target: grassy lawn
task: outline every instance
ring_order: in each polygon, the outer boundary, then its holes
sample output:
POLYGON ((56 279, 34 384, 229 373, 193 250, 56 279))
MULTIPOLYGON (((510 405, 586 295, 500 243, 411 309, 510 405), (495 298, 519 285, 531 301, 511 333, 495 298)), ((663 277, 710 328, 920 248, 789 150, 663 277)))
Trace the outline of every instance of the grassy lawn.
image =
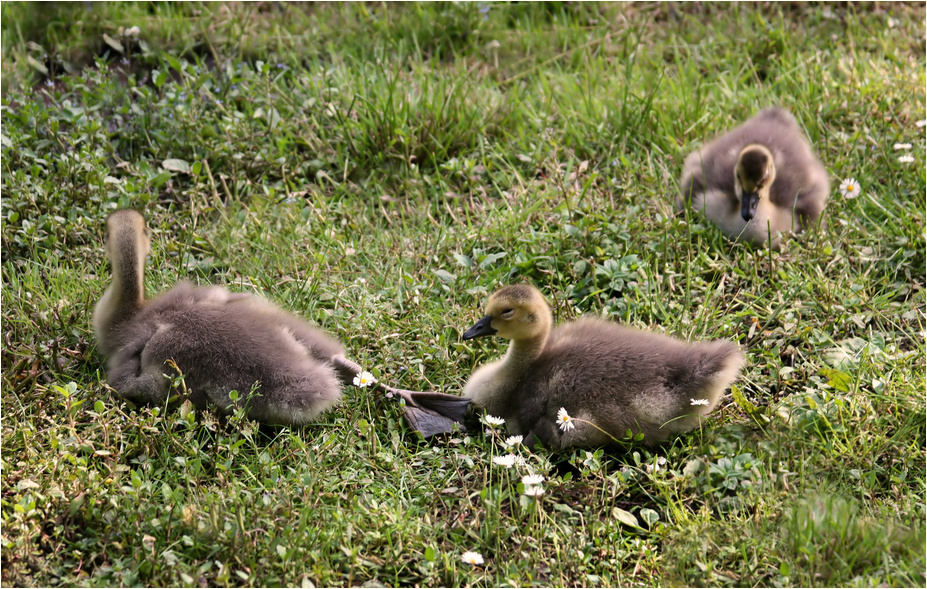
POLYGON ((2 583, 11 586, 626 586, 925 586, 925 128, 924 3, 870 5, 490 3, 380 4, 2 3, 2 583), (213 414, 131 406, 108 388, 90 325, 92 310, 110 280, 102 245, 105 214, 124 205, 143 210, 153 231, 146 286, 151 295, 184 278, 260 294, 324 327, 344 342, 350 357, 394 387, 458 393, 475 367, 504 353, 500 340, 461 341, 491 291, 503 284, 528 280, 546 293, 560 322, 588 313, 691 340, 724 337, 741 343, 749 360, 742 377, 703 428, 659 448, 549 454, 519 448, 527 466, 508 469, 491 461, 506 450, 504 431, 479 423, 468 431, 425 442, 407 429, 398 404, 366 389, 346 387, 341 404, 308 428, 261 428, 239 415, 222 424, 213 414), (793 111, 830 172, 833 189, 825 214, 827 229, 772 253, 729 241, 706 220, 673 210, 682 160, 701 142, 772 104, 793 111), (543 496, 528 497, 520 480, 529 470, 546 476, 543 496), (863 187, 858 198, 845 199, 836 187, 849 176, 863 187), (482 565, 462 562, 466 551, 480 552, 482 565))

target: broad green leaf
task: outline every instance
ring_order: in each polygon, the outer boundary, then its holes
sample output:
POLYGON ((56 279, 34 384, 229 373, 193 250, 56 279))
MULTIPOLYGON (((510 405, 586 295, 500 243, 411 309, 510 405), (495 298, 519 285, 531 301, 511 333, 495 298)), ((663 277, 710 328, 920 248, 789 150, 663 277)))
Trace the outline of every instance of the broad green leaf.
POLYGON ((828 385, 841 392, 849 392, 853 382, 853 377, 847 373, 837 369, 821 368, 818 373, 828 379, 828 385))
POLYGON ((435 270, 435 274, 440 280, 446 284, 450 284, 454 283, 457 279, 456 275, 453 274, 442 269, 435 270))
POLYGON ((660 516, 655 510, 648 508, 642 508, 640 511, 640 516, 643 521, 650 527, 660 520, 660 516))
POLYGON ((731 389, 732 395, 736 404, 739 407, 748 414, 756 413, 758 410, 757 406, 748 400, 743 394, 739 387, 732 384, 731 389))
POLYGON ((190 165, 187 161, 179 159, 167 159, 162 162, 162 167, 166 170, 174 172, 189 173, 191 169, 190 165))
POLYGON ((123 45, 115 39, 104 33, 103 38, 107 45, 108 45, 115 50, 121 54, 125 52, 123 45))
POLYGON ((31 56, 26 56, 26 60, 29 66, 43 74, 47 76, 49 73, 45 65, 37 60, 31 56))
POLYGON ((612 507, 612 515, 622 523, 629 526, 636 527, 640 527, 639 523, 636 517, 631 513, 622 509, 617 507, 612 507))

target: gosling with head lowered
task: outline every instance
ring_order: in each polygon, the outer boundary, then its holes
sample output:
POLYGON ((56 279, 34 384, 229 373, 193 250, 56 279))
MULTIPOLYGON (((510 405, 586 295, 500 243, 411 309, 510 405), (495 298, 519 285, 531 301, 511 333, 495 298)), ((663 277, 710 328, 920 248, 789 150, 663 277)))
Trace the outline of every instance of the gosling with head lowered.
POLYGON ((533 435, 551 449, 604 446, 625 439, 628 431, 650 445, 698 427, 702 419, 716 407, 725 389, 736 379, 745 361, 742 351, 732 342, 721 340, 691 344, 664 335, 637 330, 600 319, 584 318, 554 328, 551 309, 539 291, 530 285, 510 285, 490 295, 484 317, 463 334, 463 340, 493 335, 512 340, 504 358, 479 367, 466 384, 462 395, 491 415, 504 417, 511 433, 533 435), (562 407, 571 418, 571 427, 558 427, 558 414, 562 407))
POLYGON ((246 406, 250 418, 270 424, 299 425, 309 422, 340 399, 342 381, 350 375, 338 373, 331 360, 344 353, 341 344, 317 328, 261 298, 215 286, 197 287, 184 281, 148 302, 144 296, 144 265, 151 243, 143 215, 129 208, 113 212, 108 218, 106 249, 112 265, 113 281, 95 308, 94 329, 98 348, 107 358, 108 382, 121 396, 136 403, 163 403, 175 392, 169 375, 177 376, 171 364, 181 371, 190 399, 200 410, 212 402, 224 415, 234 410, 236 404, 246 406), (233 389, 239 393, 236 402, 229 398, 233 389))
POLYGON ((692 208, 701 211, 729 237, 761 246, 769 243, 773 249, 781 249, 781 235, 789 232, 797 234, 807 230, 815 224, 823 211, 830 188, 827 172, 804 136, 794 117, 783 108, 767 108, 740 126, 700 147, 686 158, 680 183, 681 192, 677 198, 677 208, 683 211, 689 202, 692 208))

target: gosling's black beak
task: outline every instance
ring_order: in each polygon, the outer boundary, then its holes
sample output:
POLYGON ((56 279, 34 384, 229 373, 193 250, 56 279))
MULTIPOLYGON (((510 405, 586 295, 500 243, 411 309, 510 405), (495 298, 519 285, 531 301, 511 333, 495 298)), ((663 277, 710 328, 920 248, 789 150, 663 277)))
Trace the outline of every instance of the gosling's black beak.
POLYGON ((748 192, 744 191, 742 197, 742 207, 741 214, 743 219, 748 222, 755 217, 759 199, 758 192, 748 192))
POLYGON ((493 335, 498 331, 491 326, 492 318, 493 317, 486 315, 464 333, 462 337, 463 340, 467 340, 480 337, 493 335))

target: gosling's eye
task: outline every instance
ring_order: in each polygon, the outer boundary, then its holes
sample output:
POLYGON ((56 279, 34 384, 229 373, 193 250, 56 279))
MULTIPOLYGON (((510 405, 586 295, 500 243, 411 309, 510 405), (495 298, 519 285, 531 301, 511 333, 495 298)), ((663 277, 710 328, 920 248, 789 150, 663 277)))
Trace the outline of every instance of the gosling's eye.
POLYGON ((514 314, 514 310, 512 309, 505 309, 501 314, 502 318, 507 320, 512 318, 514 314))

